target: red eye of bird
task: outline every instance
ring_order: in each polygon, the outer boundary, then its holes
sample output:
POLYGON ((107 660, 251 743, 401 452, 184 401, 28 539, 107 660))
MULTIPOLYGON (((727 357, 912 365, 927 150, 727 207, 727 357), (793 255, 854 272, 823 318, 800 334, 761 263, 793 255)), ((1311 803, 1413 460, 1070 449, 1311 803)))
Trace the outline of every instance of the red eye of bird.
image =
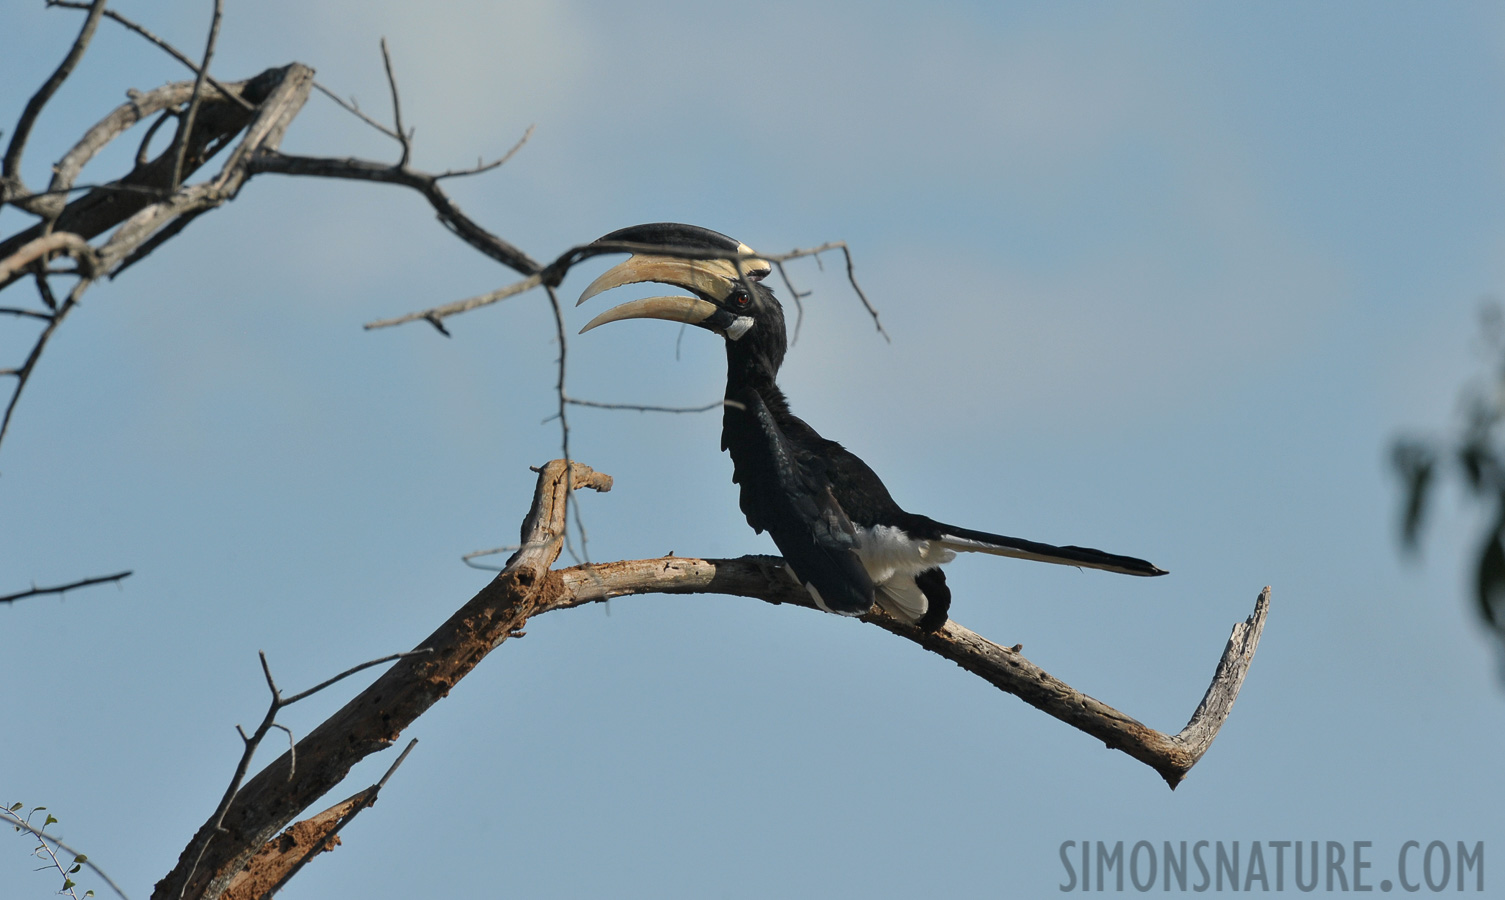
POLYGON ((748 305, 749 301, 748 295, 744 293, 735 294, 734 301, 738 307, 744 307, 748 305))

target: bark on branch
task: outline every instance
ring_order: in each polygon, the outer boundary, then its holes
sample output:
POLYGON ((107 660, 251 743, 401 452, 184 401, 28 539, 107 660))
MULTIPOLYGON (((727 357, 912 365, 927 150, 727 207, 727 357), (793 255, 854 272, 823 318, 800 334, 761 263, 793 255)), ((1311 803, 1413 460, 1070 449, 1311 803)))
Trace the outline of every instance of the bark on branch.
MULTIPOLYGON (((339 783, 357 761, 392 744, 410 723, 443 697, 491 651, 521 630, 529 618, 542 613, 640 593, 719 593, 812 608, 810 597, 785 575, 781 558, 758 556, 719 560, 672 557, 550 569, 562 550, 569 490, 585 487, 609 491, 612 479, 583 465, 556 460, 541 468, 532 506, 522 526, 521 547, 495 579, 417 646, 430 651, 403 658, 370 686, 255 777, 235 795, 217 830, 212 819, 201 828, 173 871, 157 884, 154 898, 219 898, 234 880, 258 878, 255 854, 295 817, 339 783)), ((1053 678, 1012 649, 996 644, 953 622, 928 635, 876 612, 862 619, 952 661, 1007 692, 1151 766, 1174 788, 1207 750, 1233 704, 1258 643, 1268 610, 1270 590, 1264 589, 1249 620, 1236 626, 1208 692, 1187 727, 1175 735, 1161 733, 1053 678)), ((265 853, 266 865, 283 865, 278 854, 265 853)))

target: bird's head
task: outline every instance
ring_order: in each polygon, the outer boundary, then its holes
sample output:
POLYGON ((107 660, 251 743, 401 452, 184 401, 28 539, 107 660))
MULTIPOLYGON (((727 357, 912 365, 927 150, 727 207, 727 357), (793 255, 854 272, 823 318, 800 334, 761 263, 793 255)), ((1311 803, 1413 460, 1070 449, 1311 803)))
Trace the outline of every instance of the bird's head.
POLYGON ((624 228, 601 237, 595 244, 640 244, 633 256, 602 274, 582 293, 579 303, 618 286, 647 282, 665 283, 690 292, 690 296, 662 296, 630 301, 604 311, 581 329, 581 334, 605 323, 632 318, 653 318, 690 324, 720 334, 726 340, 729 355, 747 355, 761 360, 776 374, 788 346, 782 308, 770 289, 760 282, 771 272, 771 265, 739 241, 709 229, 675 223, 657 223, 624 228))

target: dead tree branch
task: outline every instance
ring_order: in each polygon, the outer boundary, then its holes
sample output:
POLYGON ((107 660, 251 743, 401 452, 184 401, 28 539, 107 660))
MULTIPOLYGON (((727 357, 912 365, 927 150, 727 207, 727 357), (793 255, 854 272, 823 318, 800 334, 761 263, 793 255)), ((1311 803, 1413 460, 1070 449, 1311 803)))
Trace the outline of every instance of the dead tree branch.
POLYGON ((537 273, 543 268, 523 251, 479 225, 463 213, 438 184, 439 176, 382 163, 351 158, 342 159, 289 155, 278 152, 261 152, 250 161, 249 174, 267 173, 369 181, 406 186, 422 193, 434 208, 442 224, 475 249, 516 271, 526 275, 537 273))
POLYGON ((392 99, 394 128, 393 132, 401 147, 401 155, 396 168, 406 168, 411 157, 411 146, 412 134, 404 129, 398 87, 385 37, 380 39, 380 49, 392 99))
MULTIPOLYGON (((111 9, 105 9, 103 15, 113 20, 152 43, 189 69, 197 75, 201 72, 200 66, 172 45, 141 25, 111 9)), ((221 93, 247 110, 254 109, 253 105, 243 99, 212 76, 205 73, 203 78, 221 93)), ((46 6, 80 10, 90 10, 93 4, 81 2, 77 0, 46 0, 46 6)))
POLYGON ((318 854, 331 851, 340 844, 339 832, 363 810, 374 805, 381 790, 418 743, 417 739, 412 739, 378 782, 309 819, 297 822, 261 848, 246 867, 231 883, 223 895, 226 900, 257 900, 272 896, 318 854))
POLYGON ((86 290, 102 275, 113 276, 141 259, 199 215, 232 199, 248 177, 248 160, 260 149, 274 149, 308 97, 313 70, 297 64, 269 71, 234 88, 258 102, 252 116, 220 95, 200 93, 202 81, 167 85, 124 104, 94 126, 56 165, 47 198, 12 197, 9 202, 29 208, 48 206, 46 220, 0 242, 0 290, 31 272, 36 274, 38 292, 51 313, 34 316, 47 322, 21 367, 5 372, 18 378, 0 423, 0 443, 4 438, 25 387, 50 339, 86 290), (170 148, 121 179, 121 186, 160 188, 156 191, 114 190, 108 184, 66 204, 66 193, 83 167, 109 142, 146 117, 197 99, 203 104, 198 127, 180 119, 178 136, 170 148), (56 252, 70 255, 78 261, 78 280, 63 303, 54 301, 42 264, 56 252), (244 136, 216 177, 178 189, 176 179, 198 169, 243 130, 244 136), (97 247, 87 241, 111 228, 116 229, 97 247))
MULTIPOLYGON (((482 295, 390 318, 367 323, 364 327, 369 330, 425 320, 448 336, 441 320, 469 311, 521 294, 540 286, 557 286, 575 265, 597 256, 616 253, 644 253, 683 258, 718 258, 737 262, 737 253, 700 248, 680 248, 622 242, 592 242, 571 247, 546 266, 530 262, 535 268, 527 270, 512 266, 530 277, 482 295)), ((839 248, 846 254, 849 280, 885 340, 889 337, 878 322, 878 315, 855 280, 855 271, 846 243, 837 241, 806 250, 795 250, 785 254, 764 257, 782 268, 782 262, 806 256, 815 256, 828 250, 839 248)), ((405 183, 392 174, 395 170, 388 168, 372 174, 331 174, 330 177, 361 177, 405 183)), ((322 166, 307 166, 312 170, 295 174, 325 174, 315 170, 334 163, 335 170, 359 161, 319 160, 322 166)), ((274 161, 279 168, 295 158, 278 155, 274 161)))
POLYGON ((88 578, 57 586, 41 588, 35 587, 28 590, 7 595, 0 597, 0 603, 10 603, 31 597, 55 594, 62 595, 69 591, 104 583, 118 582, 132 575, 132 571, 128 570, 111 575, 88 578))
MULTIPOLYGON (((1270 587, 1265 587, 1256 600, 1255 609, 1245 622, 1235 625, 1206 695, 1186 726, 1175 735, 1160 732, 1052 677, 1012 648, 998 645, 952 621, 930 634, 877 611, 861 619, 946 658, 1006 692, 1152 767, 1173 790, 1206 752, 1231 709, 1249 667, 1268 614, 1270 587)), ((807 593, 784 574, 782 558, 749 556, 736 559, 707 560, 678 557, 599 564, 560 571, 565 599, 549 609, 587 604, 638 593, 717 593, 749 597, 775 604, 789 604, 815 609, 807 593)))
POLYGON ((549 569, 561 551, 568 486, 609 490, 610 479, 578 464, 568 467, 557 461, 542 467, 532 509, 523 525, 521 547, 501 573, 419 645, 433 652, 402 658, 371 685, 297 743, 295 768, 292 752, 286 753, 244 784, 222 816, 214 816, 203 825, 178 860, 177 866, 156 885, 155 899, 218 898, 253 853, 304 810, 340 783, 356 762, 391 745, 411 722, 444 696, 492 650, 518 631, 540 603, 550 604, 560 582, 549 569))
POLYGON ((78 261, 80 273, 84 278, 94 278, 99 266, 98 257, 93 248, 83 237, 70 232, 60 231, 38 237, 19 247, 9 257, 0 258, 0 284, 21 275, 35 263, 48 261, 56 254, 70 256, 78 261))
MULTIPOLYGON (((294 818, 340 782, 356 762, 391 745, 408 725, 444 696, 490 652, 521 631, 529 618, 543 613, 640 593, 720 593, 813 608, 809 595, 784 574, 782 559, 756 556, 720 561, 677 557, 584 565, 557 571, 550 569, 562 550, 569 490, 581 487, 609 490, 612 480, 584 465, 556 460, 541 468, 532 506, 523 524, 520 546, 503 571, 420 644, 433 652, 403 659, 241 788, 223 813, 207 821, 174 868, 156 887, 155 898, 219 898, 253 855, 294 818)), ((1005 691, 1149 765, 1174 788, 1204 754, 1232 706, 1253 655, 1268 612, 1268 587, 1247 621, 1236 626, 1207 694, 1186 728, 1174 735, 1159 732, 1049 676, 1013 649, 997 645, 955 623, 929 634, 875 612, 862 619, 948 659, 1005 691)))
MULTIPOLYGON (((33 128, 44 107, 72 72, 88 47, 106 4, 106 0, 94 0, 78 36, 60 65, 28 101, 15 128, 0 167, 0 203, 11 202, 27 208, 24 203, 15 199, 27 193, 20 172, 21 159, 33 128)), ((0 257, 7 255, 0 251, 0 257)))
MULTIPOLYGON (((191 102, 195 82, 177 82, 137 95, 101 120, 56 164, 45 201, 60 206, 47 222, 40 223, 0 241, 0 260, 7 259, 33 241, 52 232, 70 232, 88 241, 147 212, 148 228, 133 227, 127 235, 116 234, 100 249, 101 273, 106 274, 164 224, 186 210, 210 208, 232 197, 247 177, 247 161, 252 151, 275 147, 307 97, 312 71, 306 67, 296 64, 266 71, 251 79, 227 87, 256 106, 252 114, 216 90, 204 93, 194 127, 186 130, 181 120, 173 144, 156 158, 140 164, 124 176, 65 203, 66 197, 81 169, 110 142, 142 120, 191 102), (215 180, 171 192, 177 147, 187 133, 186 151, 180 177, 187 177, 204 165, 242 131, 247 131, 240 146, 215 180)), ((1 290, 24 273, 13 272, 0 280, 1 290)), ((10 202, 24 205, 32 195, 13 195, 10 202)))
POLYGON ((212 828, 200 830, 194 842, 184 852, 185 857, 193 852, 194 867, 188 871, 190 879, 215 837, 224 832, 223 823, 228 808, 237 795, 250 764, 260 744, 272 728, 286 731, 290 739, 288 780, 296 774, 297 748, 290 730, 275 722, 276 718, 283 709, 324 690, 338 682, 363 670, 392 661, 431 653, 428 648, 419 648, 408 652, 395 654, 361 663, 310 688, 289 697, 284 697, 276 684, 264 653, 258 654, 266 682, 271 694, 271 700, 262 722, 249 737, 237 724, 236 729, 243 741, 243 752, 231 780, 211 820, 212 828))
MULTIPOLYGON (((47 323, 39 335, 22 366, 13 370, 7 370, 0 374, 11 375, 17 379, 11 396, 0 419, 0 442, 3 442, 22 394, 34 372, 43 351, 68 313, 77 306, 78 300, 93 281, 80 279, 64 301, 46 319, 47 323)), ((44 298, 51 299, 46 287, 46 275, 38 274, 37 279, 44 298)), ((56 305, 54 300, 48 306, 56 305)))
POLYGON ((215 0, 210 30, 207 40, 203 60, 197 71, 192 94, 186 111, 183 117, 178 141, 175 146, 175 157, 172 178, 169 185, 170 190, 176 190, 181 183, 184 162, 188 149, 188 136, 192 133, 194 124, 203 95, 203 89, 217 41, 223 13, 223 0, 215 0))
POLYGON ((792 250, 787 253, 763 257, 773 263, 777 267, 784 282, 797 306, 798 313, 794 334, 796 341, 798 336, 803 317, 803 306, 799 299, 809 294, 797 290, 788 275, 783 263, 802 257, 813 256, 818 264, 823 266, 820 261, 820 253, 836 249, 840 249, 845 259, 848 281, 867 312, 872 319, 877 330, 887 342, 892 343, 891 338, 881 324, 878 312, 868 299, 855 278, 855 268, 850 249, 845 241, 832 241, 813 248, 792 250))

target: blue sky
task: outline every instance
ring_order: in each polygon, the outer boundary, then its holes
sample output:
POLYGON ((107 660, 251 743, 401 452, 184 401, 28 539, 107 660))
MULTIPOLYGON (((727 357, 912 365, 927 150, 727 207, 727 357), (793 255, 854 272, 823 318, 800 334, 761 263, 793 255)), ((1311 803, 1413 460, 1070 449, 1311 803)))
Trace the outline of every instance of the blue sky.
MULTIPOLYGON (((1505 282, 1505 13, 1491 4, 946 4, 893 8, 848 3, 229 3, 214 71, 229 79, 298 59, 377 116, 389 111, 376 40, 389 38, 420 167, 438 171, 502 153, 532 124, 531 142, 502 170, 449 186, 467 213, 541 259, 629 223, 676 219, 722 230, 767 253, 845 239, 894 342, 878 338, 835 264, 796 263, 807 316, 782 380, 797 413, 868 460, 905 507, 966 526, 1144 556, 1173 572, 1152 582, 974 556, 950 566, 955 618, 1151 726, 1175 732, 1195 709, 1231 627, 1272 584, 1270 624, 1234 713, 1208 755, 1174 794, 1147 769, 905 643, 852 621, 731 598, 635 598, 537 619, 408 732, 422 742, 340 850, 300 874, 287 896, 798 897, 1056 892, 1062 840, 1373 841, 1376 884, 1406 839, 1500 843, 1502 700, 1496 652, 1472 621, 1465 590, 1473 514, 1446 495, 1419 565, 1400 559, 1386 447, 1398 432, 1447 428, 1459 386, 1480 370, 1475 310, 1505 282)), ((514 278, 440 229, 420 197, 394 188, 260 178, 140 266, 91 292, 48 351, 0 453, 0 592, 131 567, 125 584, 0 608, 8 675, 0 700, 0 800, 50 806, 67 837, 142 898, 211 809, 265 700, 256 650, 290 691, 417 641, 485 582, 459 554, 513 541, 540 462, 558 455, 551 322, 543 296, 527 295, 453 321, 451 341, 420 325, 368 334, 362 322, 488 291, 514 278)), ((717 417, 572 411, 575 457, 618 478, 615 491, 583 502, 592 559, 773 552, 738 514, 717 417)), ((570 338, 570 392, 601 401, 696 405, 719 397, 725 365, 715 338, 642 321, 570 338)), ((107 22, 82 67, 49 108, 26 160, 29 183, 125 92, 185 76, 169 59, 107 22)), ((0 11, 0 121, 6 128, 77 30, 78 15, 33 3, 0 11)), ((396 158, 390 143, 316 94, 284 141, 290 152, 396 158)), ((193 53, 201 49, 209 4, 120 2, 119 8, 193 53)), ((19 836, 0 855, 8 896, 46 896, 19 836)), ((357 685, 290 709, 285 724, 305 733, 357 685)), ((359 767, 341 797, 380 777, 389 753, 359 767)), ((3 322, 0 349, 26 345, 18 324, 3 322)), ((564 283, 572 299, 605 262, 564 283)), ((571 333, 606 303, 570 311, 571 333)))

